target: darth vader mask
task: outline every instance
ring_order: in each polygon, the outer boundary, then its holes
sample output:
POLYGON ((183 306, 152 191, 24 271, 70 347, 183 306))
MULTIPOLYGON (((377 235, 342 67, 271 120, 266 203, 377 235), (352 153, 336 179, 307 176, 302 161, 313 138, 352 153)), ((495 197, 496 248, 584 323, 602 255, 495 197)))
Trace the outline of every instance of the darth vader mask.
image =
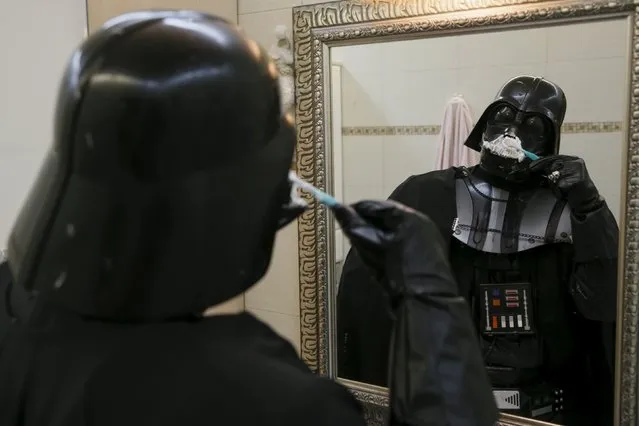
POLYGON ((525 151, 539 157, 553 154, 553 132, 552 123, 547 118, 540 114, 521 111, 506 103, 501 103, 493 107, 486 120, 486 127, 482 135, 481 156, 481 167, 492 174, 509 180, 518 181, 527 179, 526 171, 532 159, 524 154, 525 151))

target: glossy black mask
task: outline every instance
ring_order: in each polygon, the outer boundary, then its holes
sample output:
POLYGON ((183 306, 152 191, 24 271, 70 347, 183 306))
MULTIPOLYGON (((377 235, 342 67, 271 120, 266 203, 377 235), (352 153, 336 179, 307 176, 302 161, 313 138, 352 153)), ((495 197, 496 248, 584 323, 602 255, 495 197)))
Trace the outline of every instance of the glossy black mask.
POLYGON ((549 155, 558 153, 560 146, 560 132, 565 114, 567 102, 563 90, 556 84, 542 78, 530 76, 519 76, 508 81, 500 90, 496 97, 494 102, 487 107, 469 136, 465 145, 477 151, 481 151, 482 142, 487 137, 492 138, 500 134, 510 133, 514 134, 521 139, 524 148, 539 155, 549 155))
MULTIPOLYGON (((541 157, 551 154, 552 124, 544 117, 534 113, 526 113, 519 111, 504 103, 495 106, 488 118, 482 141, 493 141, 499 138, 511 139, 516 143, 521 144, 522 148, 541 157)), ((507 180, 517 182, 522 182, 528 179, 527 168, 531 161, 528 157, 521 161, 517 159, 507 158, 496 154, 482 147, 481 167, 488 172, 507 180)))

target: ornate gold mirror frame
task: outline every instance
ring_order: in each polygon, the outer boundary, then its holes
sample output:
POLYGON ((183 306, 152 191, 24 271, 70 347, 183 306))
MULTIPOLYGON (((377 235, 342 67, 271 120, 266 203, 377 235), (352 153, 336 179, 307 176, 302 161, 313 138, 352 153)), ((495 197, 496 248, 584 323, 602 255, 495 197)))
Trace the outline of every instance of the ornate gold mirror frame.
MULTIPOLYGON (((355 0, 296 7, 293 11, 296 83, 296 119, 298 138, 296 163, 297 171, 302 178, 323 189, 331 189, 330 109, 329 48, 336 45, 368 43, 382 39, 386 41, 478 29, 497 29, 520 25, 534 25, 562 21, 571 21, 629 16, 632 23, 630 82, 626 126, 628 138, 626 167, 625 214, 621 224, 622 257, 620 278, 619 307, 616 371, 616 424, 626 426, 637 425, 637 314, 639 295, 639 8, 633 0, 607 1, 565 0, 355 0)), ((333 293, 328 283, 332 281, 330 220, 324 209, 315 204, 299 219, 299 243, 301 334, 301 354, 306 363, 320 375, 335 377, 331 352, 332 307, 329 303, 333 293)), ((387 390, 365 384, 343 381, 364 404, 369 424, 383 424, 388 404, 387 390)), ((503 414, 500 425, 545 425, 545 423, 503 414)))

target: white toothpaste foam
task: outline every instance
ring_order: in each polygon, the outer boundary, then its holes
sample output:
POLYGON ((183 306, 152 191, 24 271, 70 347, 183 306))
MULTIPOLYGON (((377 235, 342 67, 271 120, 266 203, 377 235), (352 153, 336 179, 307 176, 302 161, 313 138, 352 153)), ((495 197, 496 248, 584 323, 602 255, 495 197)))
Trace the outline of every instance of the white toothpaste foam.
POLYGON ((519 138, 515 138, 508 136, 502 135, 493 140, 489 141, 484 140, 482 143, 482 148, 486 149, 494 154, 503 158, 514 159, 521 163, 526 158, 519 138))

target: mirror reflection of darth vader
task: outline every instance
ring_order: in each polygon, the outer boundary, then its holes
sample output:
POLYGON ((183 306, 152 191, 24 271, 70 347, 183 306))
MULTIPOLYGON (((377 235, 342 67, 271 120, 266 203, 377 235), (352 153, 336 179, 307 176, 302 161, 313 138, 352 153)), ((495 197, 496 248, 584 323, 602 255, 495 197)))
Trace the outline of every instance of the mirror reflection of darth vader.
MULTIPOLYGON (((410 177, 395 190, 391 197, 430 216, 448 238, 450 258, 462 294, 471 304, 485 361, 501 411, 568 425, 608 425, 613 419, 613 376, 616 306, 618 227, 612 214, 590 178, 583 160, 575 156, 559 155, 560 132, 566 109, 566 97, 558 85, 539 77, 521 76, 508 81, 482 115, 466 142, 468 147, 481 152, 480 165, 470 168, 452 168, 410 177)), ((369 292, 374 287, 362 269, 356 254, 351 251, 344 266, 338 297, 339 376, 384 385, 384 379, 378 372, 387 361, 385 353, 375 355, 371 349, 383 346, 390 323, 383 298, 369 292)))

